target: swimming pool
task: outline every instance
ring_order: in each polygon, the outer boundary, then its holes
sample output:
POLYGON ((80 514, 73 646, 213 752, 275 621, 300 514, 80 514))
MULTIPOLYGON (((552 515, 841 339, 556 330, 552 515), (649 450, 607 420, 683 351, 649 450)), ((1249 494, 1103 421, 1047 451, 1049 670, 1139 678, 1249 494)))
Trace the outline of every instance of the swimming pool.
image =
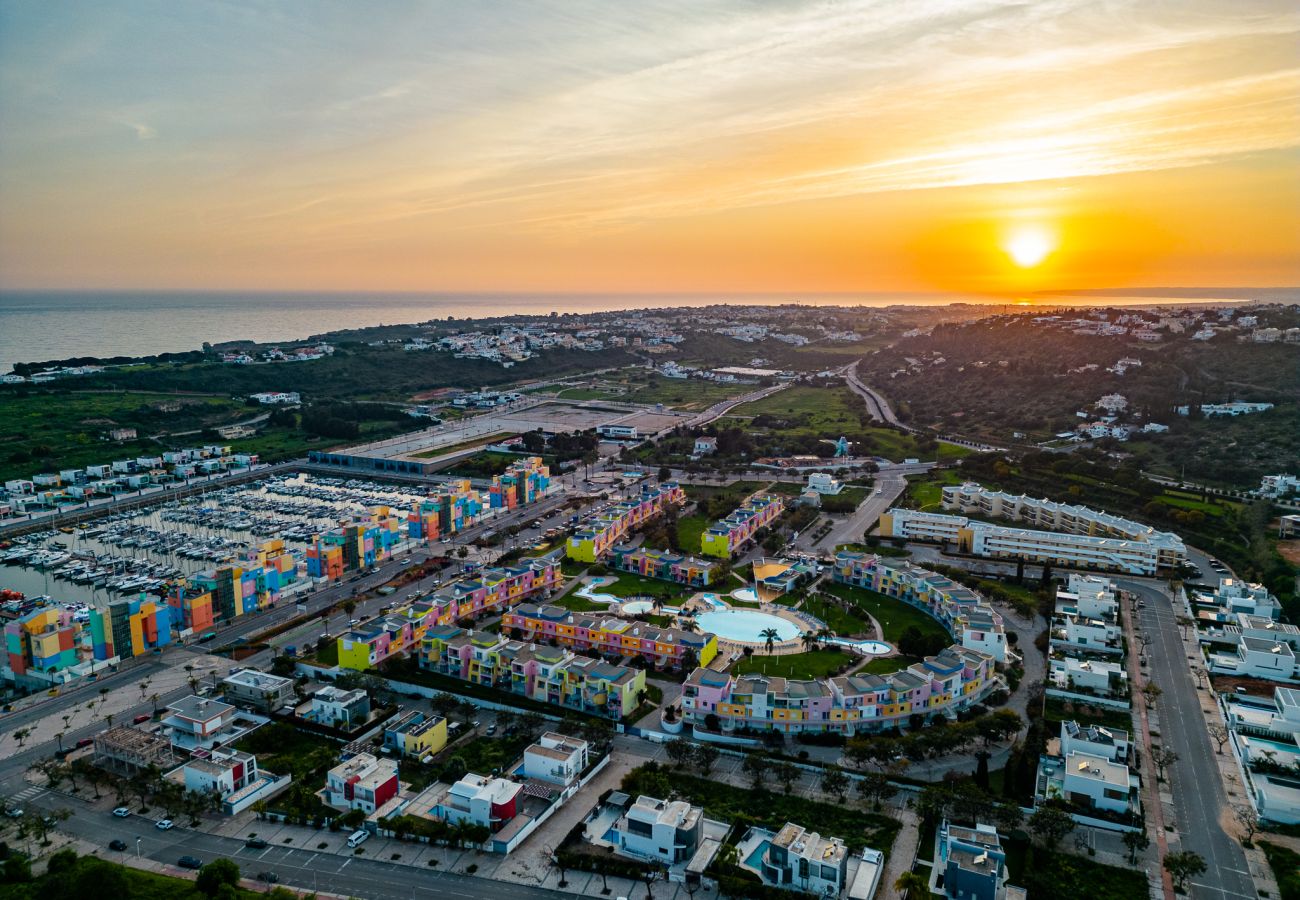
POLYGON ((650 613, 653 609, 653 604, 648 601, 633 601, 622 604, 621 612, 632 615, 650 613))
POLYGON ((584 586, 575 591, 576 595, 597 603, 612 604, 619 602, 620 598, 608 593, 594 593, 591 586, 584 586))
POLYGON ((823 643, 835 644, 852 648, 863 654, 880 655, 889 653, 892 648, 889 644, 883 642, 870 640, 857 640, 839 637, 824 638, 823 643))
POLYGON ((730 593, 730 596, 739 601, 750 603, 758 603, 759 599, 754 588, 741 588, 730 593))
POLYGON ((702 613, 695 617, 701 631, 714 633, 722 639, 745 643, 763 644, 765 640, 761 633, 769 628, 776 631, 778 642, 798 638, 803 631, 797 625, 777 616, 749 610, 728 609, 702 613))

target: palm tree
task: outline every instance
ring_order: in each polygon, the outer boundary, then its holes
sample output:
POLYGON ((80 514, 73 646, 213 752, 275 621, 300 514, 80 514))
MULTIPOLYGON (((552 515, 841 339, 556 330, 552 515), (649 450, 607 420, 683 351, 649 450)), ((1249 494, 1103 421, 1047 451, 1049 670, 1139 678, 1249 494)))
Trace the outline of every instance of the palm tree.
POLYGON ((894 889, 909 900, 921 900, 929 894, 929 886, 927 880, 915 871, 906 871, 894 882, 894 889))
POLYGON ((779 633, 773 628, 769 628, 762 631, 759 636, 764 639, 766 648, 769 655, 773 653, 774 645, 779 638, 779 633))

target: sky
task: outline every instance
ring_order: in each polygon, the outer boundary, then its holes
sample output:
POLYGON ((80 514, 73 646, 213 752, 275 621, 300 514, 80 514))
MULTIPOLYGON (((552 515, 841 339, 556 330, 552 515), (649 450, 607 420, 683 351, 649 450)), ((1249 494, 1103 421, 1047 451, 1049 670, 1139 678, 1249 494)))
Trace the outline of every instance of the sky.
POLYGON ((957 291, 1011 296, 1032 291, 1153 286, 1300 285, 1300 8, 1288 0, 906 0, 704 0, 310 3, 11 0, 0 5, 0 289, 173 289, 632 292, 957 291))

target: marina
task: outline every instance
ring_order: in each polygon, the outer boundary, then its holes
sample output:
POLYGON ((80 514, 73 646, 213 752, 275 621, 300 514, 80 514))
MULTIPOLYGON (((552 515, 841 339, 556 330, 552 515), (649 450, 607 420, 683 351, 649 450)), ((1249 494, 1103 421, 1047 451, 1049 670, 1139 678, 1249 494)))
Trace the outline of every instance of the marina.
POLYGON ((267 540, 281 539, 294 548, 304 548, 313 536, 336 526, 340 520, 371 507, 388 506, 404 510, 424 495, 410 489, 363 479, 343 479, 296 473, 219 489, 137 511, 112 514, 85 524, 41 531, 0 545, 0 588, 26 595, 22 601, 8 595, 0 605, 7 615, 21 614, 44 605, 59 604, 82 614, 92 607, 103 607, 114 600, 142 593, 163 593, 175 580, 234 560, 239 553, 267 540))

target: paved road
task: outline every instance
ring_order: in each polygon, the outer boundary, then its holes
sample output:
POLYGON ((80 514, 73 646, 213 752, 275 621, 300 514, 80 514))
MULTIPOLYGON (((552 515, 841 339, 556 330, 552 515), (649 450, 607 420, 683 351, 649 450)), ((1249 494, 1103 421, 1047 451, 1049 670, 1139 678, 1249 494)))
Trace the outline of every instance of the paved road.
POLYGON ((783 390, 788 387, 788 383, 784 382, 779 384, 768 387, 746 394, 742 396, 721 401, 698 414, 686 423, 686 427, 700 427, 714 421, 728 413, 732 409, 739 405, 759 400, 783 390))
POLYGON ((893 425, 908 431, 916 430, 899 421, 887 401, 882 395, 859 380, 857 373, 858 360, 846 369, 844 377, 849 387, 863 398, 869 413, 876 420, 893 425))
POLYGON ((870 493, 851 515, 836 524, 824 538, 816 544, 815 549, 821 551, 832 551, 837 544, 861 542, 865 532, 874 526, 881 514, 890 508, 898 497, 906 490, 907 484, 904 475, 894 472, 882 472, 876 477, 874 493, 870 493))
MULTIPOLYGON (((1172 791, 1174 816, 1172 822, 1178 832, 1182 850, 1192 850, 1206 859, 1207 871, 1193 886, 1193 896, 1208 898, 1254 898, 1256 894, 1242 847, 1220 826, 1220 819, 1229 807, 1185 651, 1169 595, 1148 583, 1118 578, 1115 584, 1145 601, 1145 608, 1138 610, 1138 625, 1151 638, 1147 651, 1151 678, 1163 692, 1157 702, 1160 729, 1159 743, 1179 754, 1179 759, 1167 772, 1170 782, 1165 788, 1172 791)), ((1149 769, 1143 777, 1155 777, 1149 769)))
POLYGON ((486 879, 430 868, 422 869, 400 863, 280 846, 257 850, 245 848, 243 841, 177 827, 167 832, 157 830, 150 819, 136 815, 124 820, 111 818, 66 795, 45 794, 31 804, 42 809, 70 808, 76 814, 58 827, 60 831, 103 847, 103 855, 111 860, 137 854, 137 837, 140 856, 173 867, 181 855, 192 855, 205 862, 224 856, 235 860, 246 878, 261 872, 274 872, 281 884, 295 888, 379 900, 408 900, 423 897, 492 898, 496 900, 552 900, 570 895, 537 887, 486 879), (107 849, 107 842, 116 836, 128 843, 128 850, 121 853, 107 849))

